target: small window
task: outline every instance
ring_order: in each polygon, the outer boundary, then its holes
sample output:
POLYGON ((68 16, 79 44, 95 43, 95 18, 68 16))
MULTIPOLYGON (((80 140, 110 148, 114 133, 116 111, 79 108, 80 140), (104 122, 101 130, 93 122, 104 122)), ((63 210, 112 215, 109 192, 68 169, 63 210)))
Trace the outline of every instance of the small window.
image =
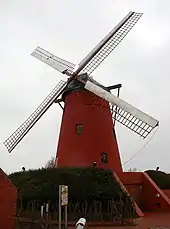
POLYGON ((76 133, 77 135, 81 135, 83 132, 83 124, 77 124, 76 127, 76 133))
POLYGON ((105 164, 109 163, 108 162, 107 153, 103 152, 102 151, 101 158, 101 162, 105 164))

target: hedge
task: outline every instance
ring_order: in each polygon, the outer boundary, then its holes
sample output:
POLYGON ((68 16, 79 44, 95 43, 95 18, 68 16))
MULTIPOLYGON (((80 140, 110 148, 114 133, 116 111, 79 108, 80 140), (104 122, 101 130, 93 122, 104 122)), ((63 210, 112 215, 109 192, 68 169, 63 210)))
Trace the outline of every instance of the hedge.
POLYGON ((165 172, 153 170, 149 170, 145 171, 152 179, 158 186, 161 189, 170 189, 170 174, 165 173, 165 172))
POLYGON ((114 178, 112 172, 110 171, 97 168, 52 168, 46 169, 42 168, 42 169, 17 172, 9 175, 9 178, 18 189, 19 196, 23 199, 32 200, 40 199, 38 200, 58 200, 58 188, 60 184, 68 185, 69 189, 69 197, 72 201, 91 200, 108 200, 118 198, 118 196, 123 195, 122 191, 119 185, 114 178))

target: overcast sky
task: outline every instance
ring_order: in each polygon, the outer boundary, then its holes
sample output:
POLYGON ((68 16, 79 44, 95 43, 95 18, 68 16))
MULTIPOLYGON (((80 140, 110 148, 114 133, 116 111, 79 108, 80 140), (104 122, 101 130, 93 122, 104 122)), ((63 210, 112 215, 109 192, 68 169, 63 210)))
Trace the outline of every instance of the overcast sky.
MULTIPOLYGON (((139 170, 154 169, 159 165, 161 170, 170 171, 170 86, 170 26, 170 1, 149 0, 89 0, 83 1, 67 0, 0 0, 0 71, 0 141, 3 142, 34 110, 61 79, 66 79, 65 76, 29 55, 37 46, 41 47, 71 62, 77 63, 126 15, 129 11, 144 12, 143 16, 123 41, 93 74, 96 80, 106 85, 122 83, 122 87, 120 97, 151 115, 160 121, 160 127, 151 141, 140 154, 124 166, 126 170, 130 168, 138 168, 139 170)), ((62 110, 58 105, 54 104, 10 155, 1 148, 0 157, 0 167, 8 172, 20 170, 23 165, 27 168, 37 168, 43 166, 51 156, 55 157, 62 114, 62 110)), ((147 142, 151 136, 144 140, 117 123, 116 130, 121 157, 123 163, 137 153, 147 142)))

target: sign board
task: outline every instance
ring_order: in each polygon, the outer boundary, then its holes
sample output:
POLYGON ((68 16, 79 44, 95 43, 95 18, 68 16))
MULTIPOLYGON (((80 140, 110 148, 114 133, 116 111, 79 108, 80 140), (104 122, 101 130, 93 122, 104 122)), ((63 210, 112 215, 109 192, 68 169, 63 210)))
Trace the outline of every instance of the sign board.
POLYGON ((64 185, 62 185, 61 188, 61 204, 62 206, 67 205, 68 205, 68 186, 64 185))

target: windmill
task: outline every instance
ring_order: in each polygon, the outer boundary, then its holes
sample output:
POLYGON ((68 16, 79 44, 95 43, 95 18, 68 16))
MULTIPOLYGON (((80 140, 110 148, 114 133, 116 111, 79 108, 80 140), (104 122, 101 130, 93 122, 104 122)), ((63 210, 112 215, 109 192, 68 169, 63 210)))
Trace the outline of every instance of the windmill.
POLYGON ((69 77, 67 81, 60 81, 45 99, 31 115, 9 138, 3 142, 9 152, 11 152, 35 124, 50 107, 53 103, 57 103, 61 106, 60 102, 64 101, 63 113, 57 152, 57 167, 67 166, 90 166, 95 165, 107 167, 117 172, 122 171, 121 163, 113 123, 113 118, 123 125, 145 139, 149 133, 158 125, 158 121, 140 110, 110 93, 112 89, 120 87, 120 85, 116 85, 108 87, 102 85, 93 79, 90 75, 116 47, 123 39, 137 22, 143 14, 130 11, 123 19, 78 65, 72 63, 56 56, 39 47, 36 48, 32 55, 48 65, 69 77), (112 105, 112 113, 109 106, 112 105))

